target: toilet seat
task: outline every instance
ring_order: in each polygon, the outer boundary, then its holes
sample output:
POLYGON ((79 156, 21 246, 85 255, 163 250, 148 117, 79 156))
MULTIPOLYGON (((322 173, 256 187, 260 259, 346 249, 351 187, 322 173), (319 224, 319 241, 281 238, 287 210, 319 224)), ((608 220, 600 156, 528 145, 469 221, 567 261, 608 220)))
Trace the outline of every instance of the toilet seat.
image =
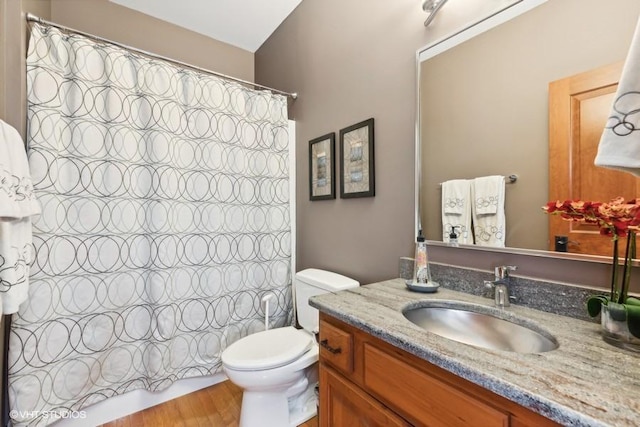
POLYGON ((305 331, 290 326, 260 332, 247 336, 235 342, 222 353, 222 363, 232 369, 249 371, 271 369, 286 365, 297 359, 312 347, 313 339, 311 335, 305 331))

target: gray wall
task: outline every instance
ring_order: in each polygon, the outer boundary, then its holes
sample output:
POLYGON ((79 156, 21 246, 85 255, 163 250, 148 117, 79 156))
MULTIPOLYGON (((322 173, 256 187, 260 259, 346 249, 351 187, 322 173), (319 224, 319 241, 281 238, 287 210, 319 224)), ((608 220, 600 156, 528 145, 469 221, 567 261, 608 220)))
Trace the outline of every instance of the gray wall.
MULTIPOLYGON (((428 30, 422 25, 425 17, 417 0, 371 0, 366 2, 351 0, 305 0, 256 53, 256 82, 299 93, 300 98, 291 104, 290 115, 297 121, 297 270, 312 267, 329 269, 352 277, 365 283, 397 276, 399 256, 412 255, 414 237, 414 138, 416 87, 415 55, 418 49, 427 44, 428 30), (371 198, 345 199, 309 201, 308 142, 312 139, 330 132, 336 132, 336 153, 339 153, 339 130, 371 117, 375 118, 375 166, 376 196, 371 198)), ((339 176, 339 162, 335 172, 339 176)))

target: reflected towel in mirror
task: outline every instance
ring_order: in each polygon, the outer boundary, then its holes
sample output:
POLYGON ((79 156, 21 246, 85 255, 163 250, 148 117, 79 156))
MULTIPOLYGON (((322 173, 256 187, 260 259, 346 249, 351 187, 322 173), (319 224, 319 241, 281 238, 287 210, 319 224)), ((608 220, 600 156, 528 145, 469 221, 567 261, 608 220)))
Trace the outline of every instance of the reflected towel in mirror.
POLYGON ((442 208, 443 242, 449 242, 451 231, 453 227, 459 243, 464 244, 473 244, 473 237, 471 231, 471 188, 470 181, 465 179, 449 180, 442 183, 442 208))
POLYGON ((497 175, 492 176, 480 177, 474 179, 472 183, 472 211, 474 231, 475 244, 480 246, 505 247, 506 226, 505 205, 505 177, 497 175))

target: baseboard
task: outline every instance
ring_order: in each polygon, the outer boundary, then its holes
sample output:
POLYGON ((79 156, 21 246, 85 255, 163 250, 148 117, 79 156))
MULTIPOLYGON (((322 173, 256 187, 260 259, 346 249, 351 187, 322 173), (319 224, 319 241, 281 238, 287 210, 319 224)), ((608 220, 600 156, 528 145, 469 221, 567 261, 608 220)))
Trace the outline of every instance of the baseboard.
POLYGON ((90 406, 73 414, 76 418, 63 419, 51 425, 57 427, 84 427, 88 425, 97 426, 126 416, 131 414, 210 386, 224 381, 228 378, 222 372, 212 376, 192 378, 178 381, 164 391, 155 393, 144 390, 137 390, 118 396, 110 398, 104 401, 90 406))

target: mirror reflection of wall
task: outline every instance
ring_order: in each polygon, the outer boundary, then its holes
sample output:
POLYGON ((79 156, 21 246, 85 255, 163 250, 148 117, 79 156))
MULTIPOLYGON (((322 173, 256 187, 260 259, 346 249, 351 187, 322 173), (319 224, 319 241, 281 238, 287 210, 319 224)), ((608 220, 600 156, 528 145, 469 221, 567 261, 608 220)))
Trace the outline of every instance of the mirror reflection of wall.
POLYGON ((548 197, 548 84, 553 81, 624 59, 640 12, 640 3, 636 0, 613 0, 606 2, 594 0, 550 0, 542 5, 520 16, 422 63, 420 69, 420 119, 422 151, 420 192, 421 196, 421 221, 428 239, 442 241, 441 200, 440 183, 453 179, 469 179, 481 176, 518 174, 517 184, 506 185, 507 247, 545 250, 548 246, 548 218, 540 211, 548 197))

